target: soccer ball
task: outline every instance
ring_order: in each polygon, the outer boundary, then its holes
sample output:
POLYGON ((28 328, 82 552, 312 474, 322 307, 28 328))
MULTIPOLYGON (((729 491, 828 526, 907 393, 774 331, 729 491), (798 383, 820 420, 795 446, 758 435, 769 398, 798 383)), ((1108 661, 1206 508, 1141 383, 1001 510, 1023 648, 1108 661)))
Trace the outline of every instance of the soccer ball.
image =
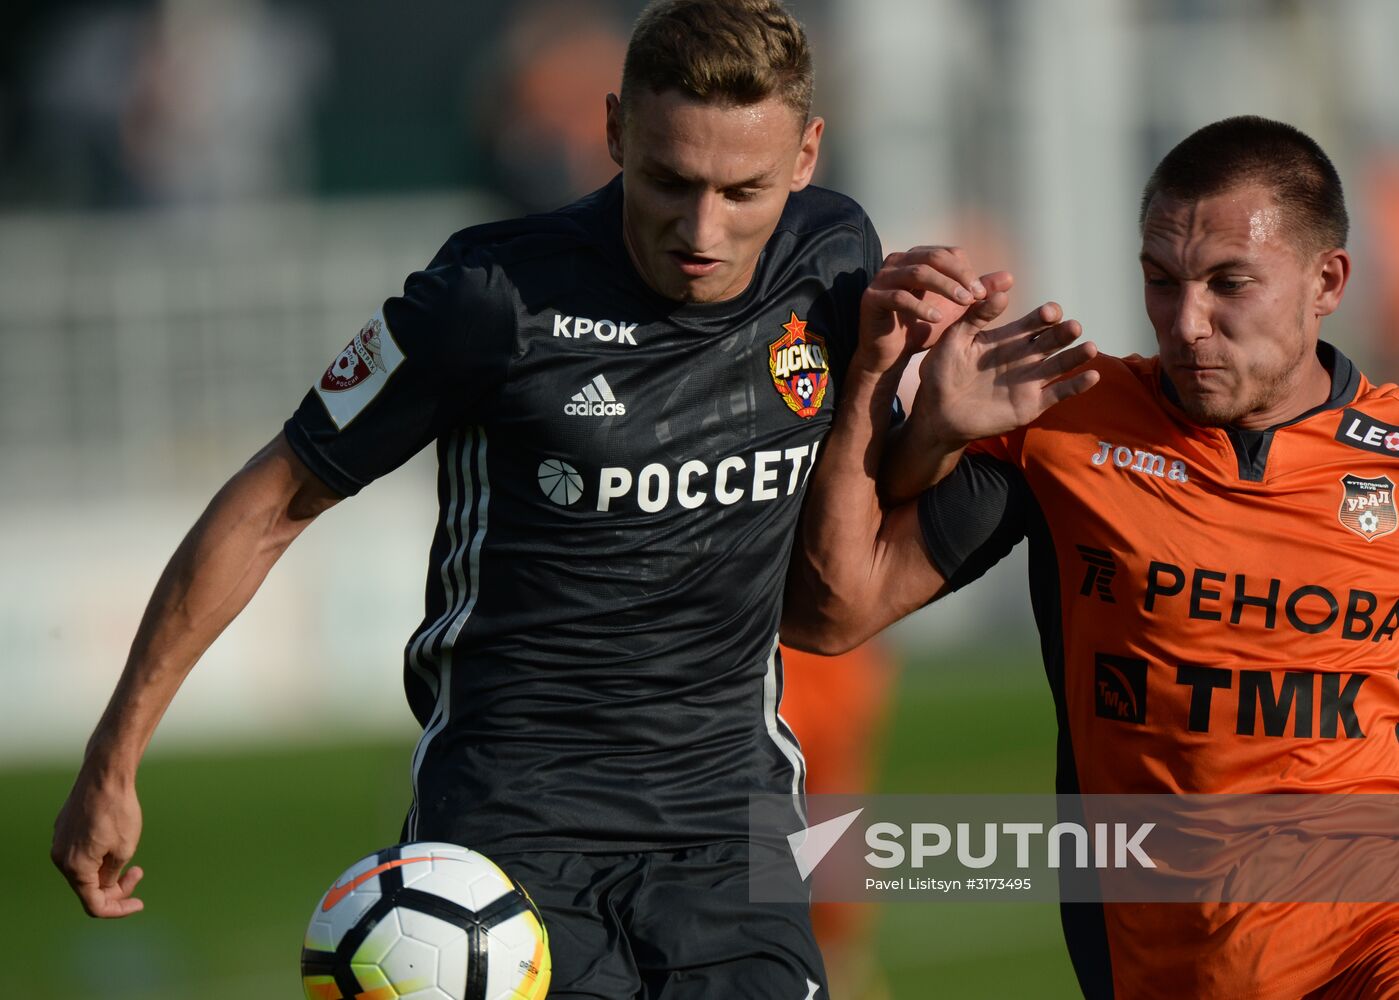
POLYGON ((485 856, 453 844, 420 841, 387 848, 357 861, 331 886, 313 911, 302 952, 302 974, 306 1000, 506 1000, 538 1000, 547 994, 551 969, 546 932, 538 911, 524 890, 485 856))

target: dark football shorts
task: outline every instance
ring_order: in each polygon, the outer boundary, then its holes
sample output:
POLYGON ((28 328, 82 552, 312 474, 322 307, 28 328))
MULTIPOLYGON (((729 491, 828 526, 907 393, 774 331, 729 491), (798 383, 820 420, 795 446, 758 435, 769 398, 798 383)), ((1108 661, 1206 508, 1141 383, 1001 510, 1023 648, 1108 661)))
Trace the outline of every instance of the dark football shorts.
POLYGON ((827 1000, 824 968, 811 928, 807 904, 749 902, 748 844, 738 841, 674 850, 604 855, 548 852, 492 853, 492 860, 525 888, 541 911, 548 935, 553 969, 549 997, 597 1000, 814 1000, 827 1000))

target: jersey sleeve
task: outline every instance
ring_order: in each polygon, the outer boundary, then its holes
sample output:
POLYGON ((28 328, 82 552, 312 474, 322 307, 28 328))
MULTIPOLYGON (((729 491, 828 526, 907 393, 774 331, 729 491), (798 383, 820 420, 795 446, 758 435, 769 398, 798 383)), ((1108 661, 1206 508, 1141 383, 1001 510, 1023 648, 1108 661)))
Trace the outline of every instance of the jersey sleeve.
POLYGON ((830 300, 834 305, 836 322, 828 341, 830 365, 838 380, 844 377, 858 345, 861 301, 865 291, 882 264, 882 252, 880 240, 871 220, 861 210, 858 221, 851 219, 840 227, 840 251, 827 254, 827 259, 838 262, 838 267, 825 274, 830 300))
POLYGON ((1035 502, 1025 478, 1015 465, 984 453, 966 454, 948 476, 919 496, 918 515, 924 542, 931 561, 955 591, 979 578, 1006 555, 1027 534, 1029 517, 1035 502))
MULTIPOLYGON (((851 355, 858 344, 859 330, 860 304, 864 291, 883 265, 882 243, 869 216, 865 216, 863 222, 864 265, 858 291, 851 314, 852 330, 850 337, 851 355)), ((896 428, 905 422, 907 415, 899 398, 896 394, 892 402, 889 430, 896 428)))
POLYGON ((1004 462, 1019 466, 1024 444, 1023 428, 1010 433, 982 439, 970 443, 966 450, 966 455, 983 455, 1004 462))
POLYGON ((491 307, 479 265, 464 262, 447 245, 426 269, 408 276, 401 296, 390 298, 331 363, 283 428, 292 450, 328 486, 343 496, 353 495, 373 480, 395 469, 444 432, 463 423, 480 423, 493 388, 504 380, 507 353, 492 342, 500 340, 502 323, 491 307))
POLYGON ((855 349, 858 345, 861 301, 865 291, 882 266, 883 258, 881 241, 871 220, 867 215, 863 217, 862 239, 863 251, 862 266, 851 285, 852 297, 845 307, 845 313, 849 327, 847 342, 848 347, 847 352, 852 358, 855 349))
POLYGON ((865 274, 864 283, 866 287, 883 265, 883 257, 881 241, 871 220, 866 215, 863 222, 864 234, 865 264, 865 274))

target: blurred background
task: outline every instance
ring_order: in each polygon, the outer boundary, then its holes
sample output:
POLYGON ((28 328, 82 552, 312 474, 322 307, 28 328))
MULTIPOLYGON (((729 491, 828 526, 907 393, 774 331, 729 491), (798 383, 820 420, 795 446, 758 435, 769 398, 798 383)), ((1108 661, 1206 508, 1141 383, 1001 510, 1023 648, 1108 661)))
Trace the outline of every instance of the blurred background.
MULTIPOLYGON (((564 203, 611 177, 602 137, 604 93, 616 89, 635 0, 418 0, 410 5, 282 0, 7 0, 0 17, 0 628, 5 643, 0 723, 0 846, 10 871, 0 933, 8 948, 5 995, 41 998, 293 997, 305 915, 331 879, 354 858, 395 839, 408 799, 408 758, 417 735, 398 686, 402 644, 417 622, 433 516, 432 463, 425 456, 328 515, 289 551, 257 598, 193 673, 155 739, 142 780, 147 913, 115 925, 88 921, 46 858, 50 828, 162 564, 217 487, 268 438, 365 318, 458 227, 564 203)), ((1348 187, 1356 270, 1344 307, 1325 332, 1380 382, 1399 377, 1399 6, 1380 0, 792 0, 817 52, 817 109, 828 121, 818 182, 859 198, 892 250, 919 242, 960 243, 988 270, 1008 266, 1019 278, 1015 315, 1053 297, 1109 352, 1150 352, 1136 257, 1136 198, 1150 167, 1189 130, 1227 115, 1253 112, 1294 122, 1331 153, 1348 187)), ((877 685, 888 694, 861 748, 867 760, 842 778, 893 792, 1048 791, 1052 785, 1052 716, 1030 625, 1021 561, 1014 558, 944 607, 927 610, 888 635, 877 685)), ((1053 906, 906 905, 858 915, 843 929, 846 996, 1074 996, 1053 906)), ((817 676, 794 667, 788 685, 816 691, 817 676)))

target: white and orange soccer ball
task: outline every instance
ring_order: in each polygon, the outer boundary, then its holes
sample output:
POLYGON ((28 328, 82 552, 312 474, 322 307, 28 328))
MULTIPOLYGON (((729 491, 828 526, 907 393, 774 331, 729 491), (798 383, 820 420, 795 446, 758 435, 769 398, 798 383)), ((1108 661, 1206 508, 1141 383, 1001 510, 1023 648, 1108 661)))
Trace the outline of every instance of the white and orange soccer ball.
POLYGON ((547 994, 551 968, 546 933, 539 912, 524 890, 485 856, 452 843, 421 842, 397 845, 369 855, 348 868, 324 895, 312 914, 302 953, 303 986, 308 1000, 539 1000, 547 994))

